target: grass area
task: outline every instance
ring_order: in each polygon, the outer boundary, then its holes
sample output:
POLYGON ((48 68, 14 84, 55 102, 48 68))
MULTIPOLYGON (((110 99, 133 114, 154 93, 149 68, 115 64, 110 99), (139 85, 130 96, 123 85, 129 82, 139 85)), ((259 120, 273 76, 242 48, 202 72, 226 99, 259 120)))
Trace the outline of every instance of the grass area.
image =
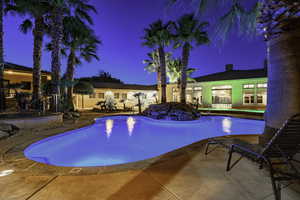
POLYGON ((224 108, 226 109, 214 108, 199 108, 199 111, 224 111, 229 112, 227 111, 232 112, 241 112, 256 113, 263 113, 266 111, 264 110, 259 110, 243 109, 228 109, 224 108))

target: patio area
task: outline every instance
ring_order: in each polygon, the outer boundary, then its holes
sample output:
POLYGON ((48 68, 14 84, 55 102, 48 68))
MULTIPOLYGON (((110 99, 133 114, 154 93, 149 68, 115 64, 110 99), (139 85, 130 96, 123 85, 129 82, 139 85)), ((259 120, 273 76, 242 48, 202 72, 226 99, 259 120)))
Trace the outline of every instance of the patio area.
MULTIPOLYGON (((233 200, 273 200, 273 193, 270 180, 266 171, 261 170, 248 160, 243 160, 229 173, 225 172, 227 151, 221 148, 205 157, 203 153, 205 142, 200 142, 156 158, 123 166, 109 167, 99 167, 79 168, 50 166, 30 161, 23 157, 22 150, 29 144, 42 138, 89 124, 96 115, 92 114, 84 114, 75 126, 71 123, 66 123, 62 126, 45 130, 27 130, 9 139, 0 141, 0 171, 12 169, 13 173, 9 175, 0 177, 0 200, 51 200, 55 199, 72 200, 183 200, 233 200)), ((300 192, 299 185, 294 184, 282 190, 282 200, 295 200, 300 198, 300 192)), ((256 142, 257 136, 245 136, 241 138, 251 142, 256 142)))

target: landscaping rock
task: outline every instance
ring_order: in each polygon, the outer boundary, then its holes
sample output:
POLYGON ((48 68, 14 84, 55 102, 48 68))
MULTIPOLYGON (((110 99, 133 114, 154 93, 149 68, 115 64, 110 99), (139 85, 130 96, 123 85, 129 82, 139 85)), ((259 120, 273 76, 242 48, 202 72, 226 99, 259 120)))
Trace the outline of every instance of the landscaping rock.
POLYGON ((198 119, 200 116, 196 109, 189 105, 180 103, 176 103, 172 102, 172 103, 159 104, 151 105, 142 113, 142 115, 155 119, 162 119, 180 121, 189 121, 198 119))
POLYGON ((0 139, 2 139, 16 134, 19 130, 19 128, 12 124, 1 123, 0 126, 0 139))
POLYGON ((9 137, 9 134, 7 132, 1 131, 0 132, 0 140, 5 138, 9 137))
POLYGON ((1 123, 0 126, 0 131, 8 132, 13 131, 13 128, 11 124, 1 123))
POLYGON ((76 119, 80 117, 80 113, 76 112, 67 112, 63 114, 63 118, 66 119, 71 120, 72 119, 76 119))

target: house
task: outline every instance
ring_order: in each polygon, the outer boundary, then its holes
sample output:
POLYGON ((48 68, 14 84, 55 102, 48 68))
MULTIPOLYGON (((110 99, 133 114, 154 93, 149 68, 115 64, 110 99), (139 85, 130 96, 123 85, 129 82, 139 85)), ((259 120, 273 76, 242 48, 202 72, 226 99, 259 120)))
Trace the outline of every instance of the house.
MULTIPOLYGON (((7 98, 13 97, 15 93, 15 89, 9 89, 9 85, 18 84, 22 84, 21 88, 17 88, 18 92, 26 92, 31 93, 33 88, 32 81, 32 72, 33 72, 32 68, 7 62, 5 62, 4 65, 4 84, 7 98)), ((47 82, 47 81, 51 79, 51 73, 46 71, 42 71, 41 74, 41 80, 42 84, 47 82)))
MULTIPOLYGON (((244 70, 235 70, 231 64, 225 66, 225 71, 195 78, 196 82, 187 84, 186 93, 187 102, 194 103, 199 102, 202 107, 215 108, 236 108, 259 109, 263 109, 266 107, 267 99, 267 69, 266 67, 258 69, 244 70)), ((167 87, 167 101, 179 101, 179 90, 177 84, 169 84, 167 87)))
POLYGON ((156 85, 144 85, 130 84, 103 82, 91 82, 94 88, 94 93, 90 95, 83 95, 77 94, 74 98, 75 108, 81 110, 85 110, 100 107, 96 105, 99 102, 104 102, 110 100, 115 103, 117 108, 123 109, 124 105, 128 108, 134 108, 137 104, 137 98, 133 95, 138 93, 142 93, 141 98, 142 103, 144 108, 151 104, 158 102, 157 96, 157 92, 156 85))

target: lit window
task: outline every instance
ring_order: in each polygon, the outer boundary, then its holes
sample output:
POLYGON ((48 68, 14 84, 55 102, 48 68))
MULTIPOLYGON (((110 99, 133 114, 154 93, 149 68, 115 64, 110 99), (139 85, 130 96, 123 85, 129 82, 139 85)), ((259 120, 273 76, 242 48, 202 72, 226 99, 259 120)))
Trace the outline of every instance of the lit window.
POLYGON ((263 104, 263 96, 259 95, 257 97, 257 103, 259 104, 263 104))
POLYGON ((194 89, 190 88, 186 88, 186 90, 192 91, 194 89))
POLYGON ((260 88, 267 88, 267 83, 263 83, 261 84, 257 84, 257 87, 260 88))
POLYGON ((232 89, 232 86, 228 85, 224 85, 222 86, 218 86, 212 87, 213 91, 215 88, 215 90, 222 89, 232 89))
POLYGON ((253 84, 247 84, 243 86, 243 88, 248 89, 254 88, 256 86, 253 84))
POLYGON ((194 87, 194 90, 197 91, 202 90, 202 87, 194 87))
POLYGON ((92 94, 91 95, 90 93, 89 98, 96 98, 96 94, 94 93, 92 94))
POLYGON ((244 104, 254 104, 255 102, 255 100, 254 95, 249 94, 245 94, 244 97, 244 104))
POLYGON ((103 99, 104 99, 104 93, 98 93, 98 98, 103 99))
POLYGON ((114 93, 114 98, 119 99, 120 95, 119 93, 114 93))

